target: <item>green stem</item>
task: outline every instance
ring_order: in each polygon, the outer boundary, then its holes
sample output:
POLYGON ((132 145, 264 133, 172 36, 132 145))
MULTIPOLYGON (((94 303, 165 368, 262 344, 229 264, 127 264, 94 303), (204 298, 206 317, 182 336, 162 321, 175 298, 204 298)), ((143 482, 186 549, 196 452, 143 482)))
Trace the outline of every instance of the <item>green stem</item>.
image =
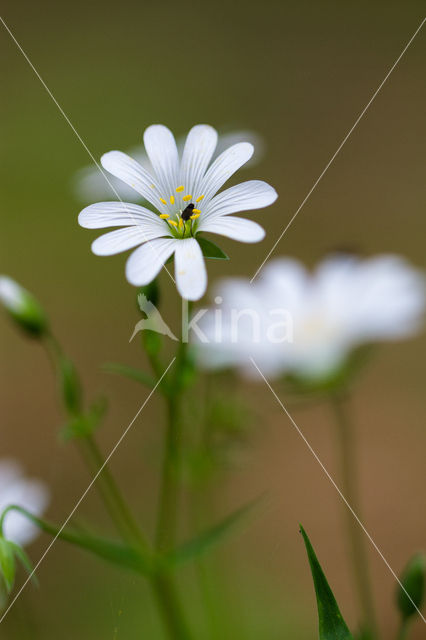
POLYGON ((401 622, 399 630, 397 636, 397 640, 406 640, 406 639, 408 635, 409 621, 406 617, 401 622))
MULTIPOLYGON (((358 523, 349 509, 345 506, 346 526, 349 543, 352 554, 353 575, 362 618, 361 623, 363 628, 371 632, 374 638, 378 638, 379 634, 375 614, 364 534, 358 523)), ((360 508, 358 492, 357 464, 353 429, 347 411, 346 398, 341 395, 336 395, 333 399, 333 406, 336 418, 338 442, 340 451, 341 470, 343 493, 348 503, 356 514, 360 518, 360 508)))
POLYGON ((164 622, 169 632, 171 640, 191 640, 192 636, 189 629, 182 610, 177 592, 173 581, 169 575, 161 574, 153 578, 152 583, 153 592, 157 599, 159 607, 163 613, 164 622))
POLYGON ((108 467, 96 442, 92 436, 88 436, 78 440, 79 448, 92 474, 98 474, 97 479, 98 490, 111 517, 122 537, 125 541, 139 548, 145 552, 149 552, 150 546, 133 516, 116 483, 108 467))

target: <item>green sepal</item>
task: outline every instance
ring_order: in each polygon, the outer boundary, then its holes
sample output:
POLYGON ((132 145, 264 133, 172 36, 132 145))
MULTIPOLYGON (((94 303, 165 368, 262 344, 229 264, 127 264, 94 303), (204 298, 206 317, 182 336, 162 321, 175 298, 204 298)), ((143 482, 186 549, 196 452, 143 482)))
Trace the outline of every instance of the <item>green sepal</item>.
POLYGON ((222 260, 229 260, 229 256, 223 252, 221 248, 212 241, 205 238, 197 234, 196 238, 201 248, 204 257, 206 258, 222 260))
POLYGON ((319 640, 353 640, 353 637, 348 628, 341 614, 335 598, 319 563, 316 555, 308 537, 302 526, 299 527, 304 540, 314 583, 317 602, 319 622, 319 640))
POLYGON ((398 609, 403 619, 406 620, 417 613, 417 609, 420 609, 423 603, 425 590, 426 568, 426 555, 423 553, 418 553, 410 559, 403 571, 400 579, 404 589, 398 585, 396 596, 398 609), (410 599, 405 593, 408 592, 410 599))
POLYGON ((105 372, 119 375, 135 381, 151 389, 155 387, 156 381, 151 375, 141 370, 134 367, 129 366, 118 363, 107 363, 102 367, 105 372))
POLYGON ((93 434, 100 424, 105 415, 107 408, 107 401, 105 397, 101 396, 94 402, 86 413, 77 416, 68 421, 61 431, 61 437, 65 440, 70 440, 76 438, 82 438, 90 436, 93 434))
POLYGON ((164 559, 167 566, 176 566, 187 562, 205 553, 218 544, 226 537, 232 533, 253 511, 255 507, 259 504, 259 497, 233 512, 217 524, 180 546, 166 555, 164 559))

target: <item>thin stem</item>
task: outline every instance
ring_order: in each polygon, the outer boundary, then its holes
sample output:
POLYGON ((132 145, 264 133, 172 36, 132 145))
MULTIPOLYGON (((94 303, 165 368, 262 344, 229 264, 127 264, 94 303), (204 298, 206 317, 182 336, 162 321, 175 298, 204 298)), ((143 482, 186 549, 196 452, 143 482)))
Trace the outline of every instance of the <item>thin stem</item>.
POLYGON ((409 620, 408 618, 404 618, 401 622, 399 630, 397 636, 397 640, 406 640, 407 636, 408 636, 409 620))
MULTIPOLYGON (((353 574, 362 618, 362 626, 373 634, 374 639, 379 637, 374 607, 364 535, 349 509, 345 505, 345 512, 347 533, 352 555, 353 574)), ((360 517, 360 508, 358 492, 357 464, 353 429, 347 411, 346 398, 341 395, 336 395, 333 399, 333 406, 336 418, 338 441, 340 452, 341 471, 344 495, 354 511, 360 517)))
POLYGON ((174 583, 170 576, 163 574, 154 577, 151 584, 158 603, 159 607, 163 613, 163 618, 166 628, 168 629, 171 640, 190 640, 192 637, 190 632, 182 610, 174 583))
POLYGON ((93 474, 99 473, 97 480, 98 489, 111 517, 122 537, 126 541, 145 551, 149 550, 150 546, 133 516, 130 509, 120 491, 108 467, 96 442, 92 436, 88 436, 78 440, 79 448, 93 474))

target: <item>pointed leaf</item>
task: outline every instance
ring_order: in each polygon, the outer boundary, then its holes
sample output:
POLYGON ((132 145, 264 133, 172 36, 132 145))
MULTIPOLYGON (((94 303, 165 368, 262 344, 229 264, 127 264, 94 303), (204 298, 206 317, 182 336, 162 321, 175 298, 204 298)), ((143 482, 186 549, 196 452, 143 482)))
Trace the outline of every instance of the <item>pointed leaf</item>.
POLYGON ((118 374, 133 380, 150 388, 154 388, 156 383, 155 379, 152 376, 145 372, 136 368, 118 363, 108 363, 103 366, 103 370, 109 373, 118 374))
POLYGON ((319 636, 320 640, 352 640, 353 638, 341 614, 334 596, 320 565, 307 535, 302 526, 299 527, 304 540, 313 578, 317 600, 319 623, 319 636))
POLYGON ((242 523, 258 504, 259 498, 241 507, 225 518, 220 522, 184 544, 168 554, 165 559, 167 564, 176 565, 184 563, 203 554, 223 540, 227 536, 236 529, 236 527, 242 523))
POLYGON ((197 240, 202 250, 203 256, 207 258, 223 260, 229 260, 229 256, 223 252, 221 248, 212 241, 205 238, 197 234, 197 240))

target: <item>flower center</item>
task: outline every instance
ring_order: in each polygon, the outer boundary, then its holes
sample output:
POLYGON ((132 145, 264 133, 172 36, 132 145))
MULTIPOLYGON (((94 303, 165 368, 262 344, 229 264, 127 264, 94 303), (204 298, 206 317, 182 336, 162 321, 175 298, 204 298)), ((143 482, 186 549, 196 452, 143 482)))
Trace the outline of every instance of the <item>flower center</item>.
MULTIPOLYGON (((172 231, 174 236, 179 238, 192 237, 196 229, 196 220, 201 216, 201 210, 192 202, 193 198, 192 194, 185 194, 185 188, 182 184, 175 189, 176 195, 173 194, 169 196, 168 200, 160 196, 160 200, 171 212, 160 214, 160 218, 164 220, 172 231)), ((203 194, 194 199, 197 205, 205 198, 203 194)))

